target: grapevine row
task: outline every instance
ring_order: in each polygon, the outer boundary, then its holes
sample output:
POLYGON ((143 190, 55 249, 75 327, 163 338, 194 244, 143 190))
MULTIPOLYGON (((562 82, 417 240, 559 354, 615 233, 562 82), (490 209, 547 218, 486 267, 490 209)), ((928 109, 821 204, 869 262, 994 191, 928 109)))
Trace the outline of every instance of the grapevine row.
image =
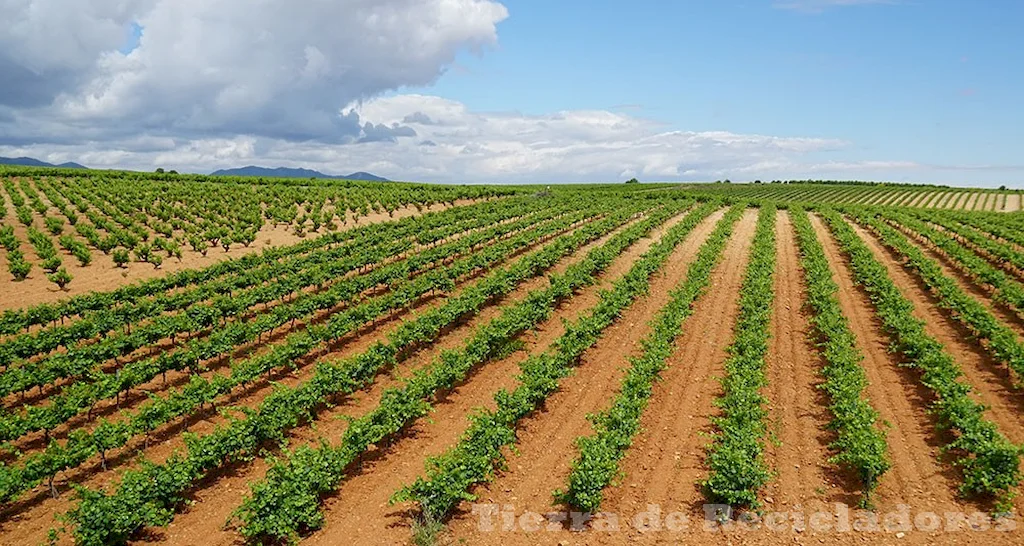
POLYGON ((940 217, 949 218, 1000 240, 1024 247, 1024 235, 1019 226, 1014 226, 1008 221, 1000 221, 1000 218, 1008 215, 988 215, 970 214, 959 212, 943 212, 940 217))
MULTIPOLYGON (((231 275, 218 277, 195 285, 187 291, 170 294, 161 293, 152 298, 134 301, 110 310, 104 309, 91 312, 69 325, 56 326, 16 336, 0 343, 0 364, 7 366, 15 358, 26 358, 53 350, 60 346, 70 347, 72 343, 93 338, 158 315, 170 311, 186 310, 203 301, 220 296, 214 303, 228 313, 240 307, 231 300, 239 300, 238 291, 269 282, 279 283, 287 277, 369 248, 391 247, 397 255, 411 246, 406 237, 413 235, 421 245, 425 237, 431 244, 454 235, 524 214, 539 214, 521 206, 510 206, 493 212, 478 209, 475 217, 424 231, 417 230, 417 222, 413 222, 405 229, 395 232, 384 227, 377 232, 367 230, 342 244, 329 248, 319 248, 305 254, 279 261, 271 259, 265 263, 231 275)), ((542 218, 552 217, 553 212, 568 210, 560 206, 547 208, 542 218)), ((193 315, 206 315, 201 309, 187 311, 193 315)), ((202 316, 202 325, 213 319, 202 316)))
POLYGON ((572 265, 563 274, 549 277, 550 286, 532 291, 521 301, 505 308, 500 316, 477 328, 473 336, 459 350, 442 352, 441 356, 408 379, 403 387, 386 391, 375 409, 350 423, 337 446, 324 442, 317 448, 302 446, 271 465, 264 479, 251 485, 251 493, 236 512, 242 523, 240 532, 250 540, 283 539, 296 536, 302 530, 315 528, 323 521, 319 506, 322 495, 337 488, 343 479, 345 470, 371 446, 396 434, 429 411, 433 400, 442 392, 447 392, 464 380, 471 370, 502 353, 517 336, 535 327, 549 317, 558 303, 573 296, 575 291, 596 281, 598 274, 609 266, 619 253, 653 227, 654 223, 646 222, 619 234, 606 244, 589 252, 583 261, 572 265))
POLYGON ((868 293, 885 330, 893 341, 893 347, 905 357, 907 365, 920 371, 922 384, 936 396, 931 408, 941 427, 954 435, 954 439, 943 449, 952 455, 954 464, 963 469, 963 479, 960 489, 963 494, 992 496, 998 499, 1001 507, 1006 507, 1013 490, 1020 482, 1020 448, 1007 440, 993 423, 984 417, 985 407, 971 398, 971 387, 962 381, 963 373, 955 361, 939 342, 925 332, 924 323, 914 316, 912 303, 904 297, 889 276, 885 266, 877 261, 871 251, 837 212, 825 209, 822 214, 849 260, 855 277, 868 293))
POLYGON ((52 480, 56 473, 79 465, 98 452, 105 466, 105 452, 122 446, 139 434, 148 433, 178 417, 190 414, 199 408, 273 370, 293 366, 295 361, 330 340, 337 339, 394 310, 407 305, 429 291, 453 289, 456 280, 474 271, 485 269, 519 250, 558 230, 556 226, 540 226, 534 230, 465 258, 428 275, 396 285, 390 294, 373 299, 333 316, 326 327, 316 327, 290 335, 283 344, 273 347, 271 352, 232 363, 229 374, 215 376, 209 379, 194 375, 188 384, 161 397, 153 396, 136 411, 124 414, 125 418, 117 422, 102 421, 91 433, 84 430, 72 431, 66 443, 53 442, 42 452, 27 456, 16 466, 0 467, 0 501, 7 501, 44 480, 52 480))
POLYGON ((25 256, 21 249, 21 242, 15 235, 13 227, 0 224, 0 246, 4 247, 6 251, 7 264, 9 272, 12 274, 15 280, 24 280, 28 275, 32 268, 32 264, 26 260, 25 256))
POLYGON ((83 294, 55 304, 42 304, 19 310, 7 310, 0 317, 0 334, 11 334, 20 332, 32 326, 70 318, 88 311, 102 310, 118 304, 132 303, 138 299, 197 284, 220 277, 242 273, 258 265, 290 256, 303 254, 315 249, 371 235, 384 238, 402 238, 430 228, 445 226, 458 219, 472 219, 479 210, 493 204, 483 203, 436 213, 430 213, 397 221, 361 227, 340 232, 331 233, 291 246, 267 248, 257 254, 250 254, 239 258, 222 261, 202 269, 180 271, 162 277, 124 286, 110 292, 83 294))
POLYGON ((495 410, 479 410, 471 418, 471 424, 458 444, 447 452, 427 462, 427 478, 420 478, 394 495, 391 502, 416 501, 427 520, 440 521, 446 518, 454 507, 462 500, 474 501, 476 497, 468 492, 472 487, 489 479, 504 462, 503 448, 515 445, 517 423, 538 410, 549 396, 557 391, 560 379, 568 375, 579 362, 584 352, 594 346, 604 331, 619 318, 621 312, 647 291, 650 277, 664 265, 672 251, 686 236, 719 205, 713 203, 702 206, 673 227, 620 278, 615 281, 612 289, 601 293, 599 301, 588 314, 566 325, 566 330, 545 353, 526 359, 520 366, 519 385, 511 393, 501 389, 495 396, 495 410))
MULTIPOLYGON (((1014 331, 997 319, 984 305, 961 289, 956 281, 943 273, 941 266, 894 228, 866 212, 853 213, 855 219, 878 234, 882 243, 903 258, 906 264, 937 296, 940 307, 949 310, 953 318, 968 328, 979 339, 985 341, 984 346, 994 359, 1006 365, 1019 379, 1024 378, 1024 346, 1014 331)), ((957 246, 961 253, 971 253, 967 249, 957 246)))
POLYGON ((932 227, 926 223, 904 214, 885 212, 883 218, 904 226, 927 240, 967 271, 969 275, 992 287, 994 292, 993 299, 1014 308, 1019 312, 1024 313, 1024 285, 990 264, 989 262, 958 242, 955 238, 932 227))
POLYGON ((828 260, 804 211, 791 209, 797 240, 801 253, 801 261, 807 293, 806 298, 812 313, 810 321, 819 340, 819 349, 825 364, 821 370, 824 381, 820 386, 828 395, 831 418, 829 428, 836 433, 836 439, 828 445, 835 453, 829 460, 851 471, 860 479, 863 491, 862 504, 869 507, 871 495, 881 477, 892 466, 887 456, 885 433, 877 427, 878 415, 864 394, 868 381, 860 362, 864 359, 837 298, 838 286, 834 282, 828 260))
MULTIPOLYGON (((366 249, 350 247, 342 259, 329 260, 317 267, 277 278, 268 285, 257 287, 218 299, 215 305, 194 307, 182 314, 162 317, 128 334, 107 337, 96 343, 10 369, 0 375, 0 394, 4 395, 51 383, 61 378, 88 375, 92 382, 100 382, 104 376, 95 369, 100 363, 125 355, 162 339, 173 339, 182 332, 194 332, 261 303, 265 304, 295 292, 300 294, 289 303, 276 306, 253 321, 237 321, 227 324, 202 341, 190 338, 187 350, 162 354, 154 360, 130 364, 116 371, 121 376, 134 376, 125 369, 138 368, 180 369, 214 357, 243 342, 252 340, 286 322, 296 320, 354 297, 368 289, 411 274, 432 263, 449 257, 502 234, 530 224, 529 219, 518 223, 504 224, 462 238, 441 248, 428 249, 413 259, 401 260, 375 269, 365 277, 344 277, 347 273, 385 262, 399 253, 409 249, 409 243, 399 243, 366 249), (301 293, 302 288, 310 286, 323 287, 330 279, 343 277, 322 294, 301 293), (309 302, 318 302, 314 307, 309 302)), ((576 212, 569 218, 582 219, 586 212, 576 212)))
POLYGON ((708 500, 733 506, 758 506, 757 493, 771 477, 762 455, 767 430, 765 401, 760 391, 767 383, 765 371, 774 298, 774 275, 776 256, 775 223, 777 210, 769 205, 761 208, 739 301, 739 314, 734 330, 734 342, 729 348, 729 357, 724 364, 725 374, 722 380, 723 393, 715 402, 723 414, 712 421, 717 430, 713 435, 706 462, 711 474, 702 484, 708 500))
MULTIPOLYGON (((205 435, 188 440, 188 453, 172 455, 163 465, 150 465, 140 471, 125 473, 117 492, 109 495, 101 491, 80 490, 81 502, 67 515, 77 542, 84 545, 122 543, 140 526, 164 524, 170 520, 184 493, 211 470, 256 453, 269 442, 282 441, 287 431, 314 417, 326 401, 351 393, 371 383, 378 373, 405 359, 409 348, 432 341, 447 326, 477 311, 494 297, 511 292, 520 283, 551 267, 562 257, 611 229, 622 220, 610 218, 588 225, 542 249, 526 255, 511 266, 494 270, 483 279, 466 288, 443 305, 403 324, 383 342, 378 342, 362 354, 335 363, 319 362, 313 378, 290 388, 280 387, 245 417, 205 435)), ((638 225, 650 229, 650 221, 645 221, 638 225)), ((637 234, 634 227, 622 233, 637 234)), ((650 219, 659 219, 663 215, 655 214, 650 219)))
MULTIPOLYGON (((207 343, 193 342, 187 350, 177 353, 165 353, 152 360, 129 364, 112 374, 95 373, 90 375, 91 382, 76 382, 59 395, 50 398, 48 406, 28 407, 22 414, 0 416, 0 439, 13 439, 33 430, 50 430, 103 399, 111 397, 143 383, 170 369, 192 368, 196 363, 233 349, 239 338, 230 327, 213 334, 207 343), (220 350, 215 351, 205 349, 211 343, 220 350)), ((415 280, 408 280, 409 275, 422 270, 423 265, 447 260, 471 249, 480 243, 502 237, 502 230, 517 228, 513 223, 480 232, 481 240, 461 239, 451 244, 427 250, 405 262, 401 262, 373 271, 370 275, 349 278, 316 295, 305 294, 290 303, 277 307, 251 324, 239 323, 234 326, 251 328, 259 336, 266 326, 276 327, 288 319, 304 319, 318 310, 329 309, 343 302, 350 302, 369 287, 389 283, 393 292, 385 299, 393 305, 404 304, 428 291, 447 287, 454 280, 448 277, 449 267, 415 280), (294 307, 300 312, 290 312, 294 307), (264 321, 269 316, 275 320, 264 321)), ((565 218, 535 226, 507 244, 497 245, 506 252, 530 243, 536 238, 567 229, 588 213, 583 212, 565 218)), ((348 327, 348 317, 366 315, 365 309, 387 309, 379 304, 368 303, 330 318, 323 336, 340 337, 338 331, 348 327)), ((464 259, 463 263, 478 265, 479 260, 464 259)), ((252 339, 254 332, 246 333, 245 339, 252 339)), ((314 326, 307 337, 318 331, 314 326)))
POLYGON ((954 235, 958 238, 979 249, 984 253, 995 258, 997 261, 1008 264, 1019 271, 1024 271, 1024 252, 1020 252, 1011 245, 997 240, 986 234, 963 224, 953 218, 940 214, 915 213, 916 218, 941 226, 945 231, 954 235))

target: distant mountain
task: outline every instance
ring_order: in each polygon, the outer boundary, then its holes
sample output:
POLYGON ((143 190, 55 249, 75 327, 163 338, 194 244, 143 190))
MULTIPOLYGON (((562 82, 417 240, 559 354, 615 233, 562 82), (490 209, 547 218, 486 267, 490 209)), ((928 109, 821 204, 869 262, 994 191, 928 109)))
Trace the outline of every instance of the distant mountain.
MULTIPOLYGON (((272 178, 305 178, 340 179, 385 182, 389 182, 388 179, 369 173, 360 171, 346 175, 329 175, 313 170, 301 168, 269 168, 254 166, 247 166, 242 168, 218 170, 211 175, 236 176, 246 176, 272 178)), ((37 159, 26 157, 12 158, 0 157, 0 165, 9 165, 37 167, 88 169, 84 166, 73 162, 68 162, 57 165, 45 162, 37 159)))
POLYGON ((346 176, 338 177, 337 178, 352 180, 376 181, 381 182, 388 182, 391 180, 367 172, 361 171, 357 171, 346 176))
POLYGON ((25 157, 14 158, 0 157, 0 165, 12 165, 38 167, 64 168, 83 169, 88 169, 84 166, 73 162, 68 162, 57 165, 38 160, 33 158, 25 157))
POLYGON ((288 178, 307 178, 338 179, 359 180, 386 182, 390 180, 365 172, 357 172, 347 175, 327 175, 317 171, 303 168, 269 168, 254 166, 248 166, 240 168, 216 170, 210 175, 217 176, 242 176, 288 178))

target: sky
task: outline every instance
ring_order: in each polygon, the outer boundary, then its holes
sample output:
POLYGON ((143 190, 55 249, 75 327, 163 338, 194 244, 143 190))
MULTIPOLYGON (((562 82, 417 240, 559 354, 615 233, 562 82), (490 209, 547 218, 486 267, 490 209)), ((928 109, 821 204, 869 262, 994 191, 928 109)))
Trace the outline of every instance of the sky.
POLYGON ((458 183, 608 182, 636 177, 644 181, 680 181, 804 179, 878 180, 1024 188, 1024 106, 1024 35, 1016 29, 1024 18, 1024 3, 1013 0, 661 0, 309 0, 0 0, 6 21, 0 35, 0 156, 29 156, 53 162, 76 161, 95 168, 170 169, 195 173, 247 165, 305 167, 333 174, 364 170, 393 179, 458 183))

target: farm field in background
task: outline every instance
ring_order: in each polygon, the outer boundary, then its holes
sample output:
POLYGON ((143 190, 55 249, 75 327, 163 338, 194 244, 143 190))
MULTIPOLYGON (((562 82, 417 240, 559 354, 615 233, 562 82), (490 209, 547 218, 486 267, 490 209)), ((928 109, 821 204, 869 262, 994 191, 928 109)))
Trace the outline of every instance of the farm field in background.
POLYGON ((686 190, 724 195, 745 199, 767 199, 785 202, 808 202, 838 204, 892 206, 984 212, 1014 212, 1022 210, 1024 191, 1020 190, 965 188, 903 184, 881 184, 861 183, 777 182, 768 183, 742 184, 717 183, 713 184, 688 184, 681 186, 686 190))
POLYGON ((615 544, 718 543, 1021 544, 1020 463, 1024 434, 1024 222, 1020 191, 826 183, 549 186, 450 186, 334 181, 233 179, 87 171, 0 169, 0 544, 271 544, 615 544), (855 530, 819 529, 802 515, 834 512, 846 506, 855 530))

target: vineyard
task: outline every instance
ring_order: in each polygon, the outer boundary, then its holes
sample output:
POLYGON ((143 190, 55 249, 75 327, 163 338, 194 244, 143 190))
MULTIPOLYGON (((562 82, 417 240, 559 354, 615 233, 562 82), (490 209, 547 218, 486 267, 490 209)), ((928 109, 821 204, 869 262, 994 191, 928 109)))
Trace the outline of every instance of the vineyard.
POLYGON ((1024 222, 1020 191, 841 183, 542 186, 450 186, 320 180, 268 180, 184 175, 7 168, 0 171, 0 544, 445 544, 894 543, 1021 544, 1021 458, 1024 453, 1024 222))
POLYGON ((684 186, 686 190, 744 199, 767 199, 772 201, 887 206, 986 212, 1014 212, 1024 210, 1024 190, 964 188, 907 184, 881 184, 848 182, 792 181, 774 181, 769 183, 737 184, 716 183, 684 186))

